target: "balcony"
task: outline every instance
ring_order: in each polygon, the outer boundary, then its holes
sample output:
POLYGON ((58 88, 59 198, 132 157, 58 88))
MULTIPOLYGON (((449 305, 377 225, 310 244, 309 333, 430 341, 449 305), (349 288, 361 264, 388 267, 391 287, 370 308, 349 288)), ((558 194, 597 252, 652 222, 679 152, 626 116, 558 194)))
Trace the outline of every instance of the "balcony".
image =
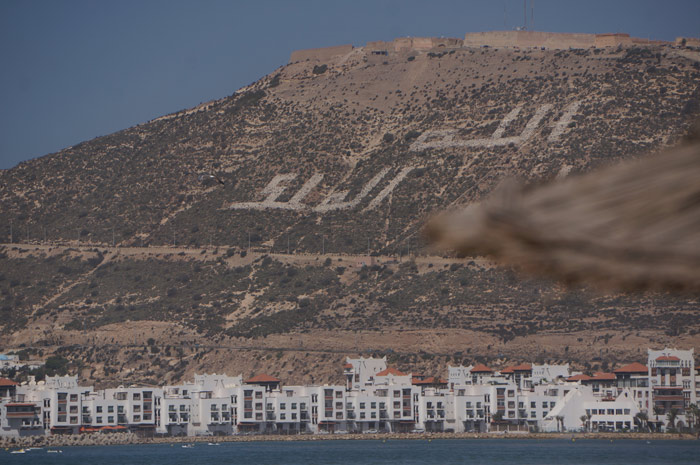
POLYGON ((32 419, 36 417, 36 414, 32 412, 7 412, 6 417, 15 419, 17 418, 28 419, 32 419))

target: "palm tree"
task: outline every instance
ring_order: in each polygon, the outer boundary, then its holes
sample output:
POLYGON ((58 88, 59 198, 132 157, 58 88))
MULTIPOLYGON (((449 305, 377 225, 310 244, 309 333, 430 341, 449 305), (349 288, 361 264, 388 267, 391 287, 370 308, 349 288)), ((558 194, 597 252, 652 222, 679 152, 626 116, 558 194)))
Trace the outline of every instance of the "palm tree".
POLYGON ((646 412, 638 412, 635 416, 635 422, 639 424, 640 429, 644 429, 642 430, 646 431, 648 430, 648 416, 646 412))
POLYGON ((661 407, 657 406, 655 406, 654 405, 653 410, 655 417, 656 422, 656 426, 658 426, 658 416, 664 413, 664 411, 661 407))
POLYGON ((672 408, 667 414, 668 428, 672 431, 675 427, 675 422, 679 412, 677 408, 672 408))
POLYGON ((696 404, 691 404, 688 408, 686 412, 688 418, 688 422, 691 427, 695 431, 700 424, 700 407, 696 404))
POLYGON ((588 430, 587 419, 588 421, 588 416, 586 415, 582 415, 580 418, 581 421, 583 426, 584 431, 586 431, 588 430))
POLYGON ((564 428, 564 417, 562 416, 557 416, 555 417, 557 421, 558 431, 561 432, 564 428))

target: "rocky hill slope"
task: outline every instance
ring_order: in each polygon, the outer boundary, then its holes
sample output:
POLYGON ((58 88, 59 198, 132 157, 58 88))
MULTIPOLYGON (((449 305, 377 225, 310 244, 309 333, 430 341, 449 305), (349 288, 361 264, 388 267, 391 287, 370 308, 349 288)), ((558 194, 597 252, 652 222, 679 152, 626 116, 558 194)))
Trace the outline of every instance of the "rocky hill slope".
POLYGON ((603 164, 634 157, 678 141, 700 114, 700 52, 665 45, 559 50, 459 47, 380 53, 360 48, 318 60, 311 57, 282 67, 233 95, 80 144, 0 172, 0 210, 5 241, 0 262, 0 320, 6 349, 24 344, 31 353, 62 354, 95 381, 177 379, 194 371, 266 371, 297 381, 331 381, 342 355, 367 351, 388 354, 399 367, 436 373, 448 363, 501 359, 568 359, 601 365, 637 356, 638 350, 654 344, 696 345, 700 328, 696 297, 596 295, 585 289, 566 290, 547 282, 517 279, 515 274, 479 259, 461 261, 434 255, 423 242, 419 230, 430 215, 449 206, 479 201, 507 176, 534 182, 585 172, 603 164))

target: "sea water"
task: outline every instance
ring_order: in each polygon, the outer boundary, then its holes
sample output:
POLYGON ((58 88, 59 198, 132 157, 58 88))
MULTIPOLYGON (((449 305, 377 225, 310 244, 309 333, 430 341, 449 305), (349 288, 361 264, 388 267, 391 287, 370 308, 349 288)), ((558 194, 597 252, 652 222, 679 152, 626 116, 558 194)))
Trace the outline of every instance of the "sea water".
POLYGON ((197 443, 192 447, 184 448, 179 444, 65 447, 31 450, 23 454, 11 454, 7 451, 0 451, 0 464, 6 464, 135 465, 143 464, 156 465, 216 464, 287 465, 332 464, 337 465, 422 464, 446 465, 451 464, 557 464, 594 464, 598 465, 631 463, 636 464, 700 464, 700 441, 661 440, 657 441, 631 440, 576 440, 554 439, 550 440, 522 439, 459 440, 370 440, 243 442, 222 443, 218 446, 197 443), (60 449, 63 453, 48 453, 47 449, 53 450, 60 449))

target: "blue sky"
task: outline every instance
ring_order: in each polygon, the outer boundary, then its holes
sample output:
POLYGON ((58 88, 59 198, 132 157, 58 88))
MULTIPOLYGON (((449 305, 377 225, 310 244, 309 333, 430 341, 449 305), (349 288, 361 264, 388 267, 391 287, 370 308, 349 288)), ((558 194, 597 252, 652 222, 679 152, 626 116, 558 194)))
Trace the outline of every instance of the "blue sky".
MULTIPOLYGON (((23 160, 33 158, 212 99, 224 97, 286 63, 292 50, 350 43, 358 46, 372 40, 388 40, 403 36, 432 36, 463 37, 465 32, 510 29, 523 24, 523 0, 421 0, 283 1, 279 0, 233 1, 202 0, 78 1, 0 0, 0 169, 8 169, 23 160)), ((700 36, 700 0, 528 0, 528 19, 534 2, 534 29, 559 32, 627 32, 634 36, 671 40, 678 36, 700 36)))

